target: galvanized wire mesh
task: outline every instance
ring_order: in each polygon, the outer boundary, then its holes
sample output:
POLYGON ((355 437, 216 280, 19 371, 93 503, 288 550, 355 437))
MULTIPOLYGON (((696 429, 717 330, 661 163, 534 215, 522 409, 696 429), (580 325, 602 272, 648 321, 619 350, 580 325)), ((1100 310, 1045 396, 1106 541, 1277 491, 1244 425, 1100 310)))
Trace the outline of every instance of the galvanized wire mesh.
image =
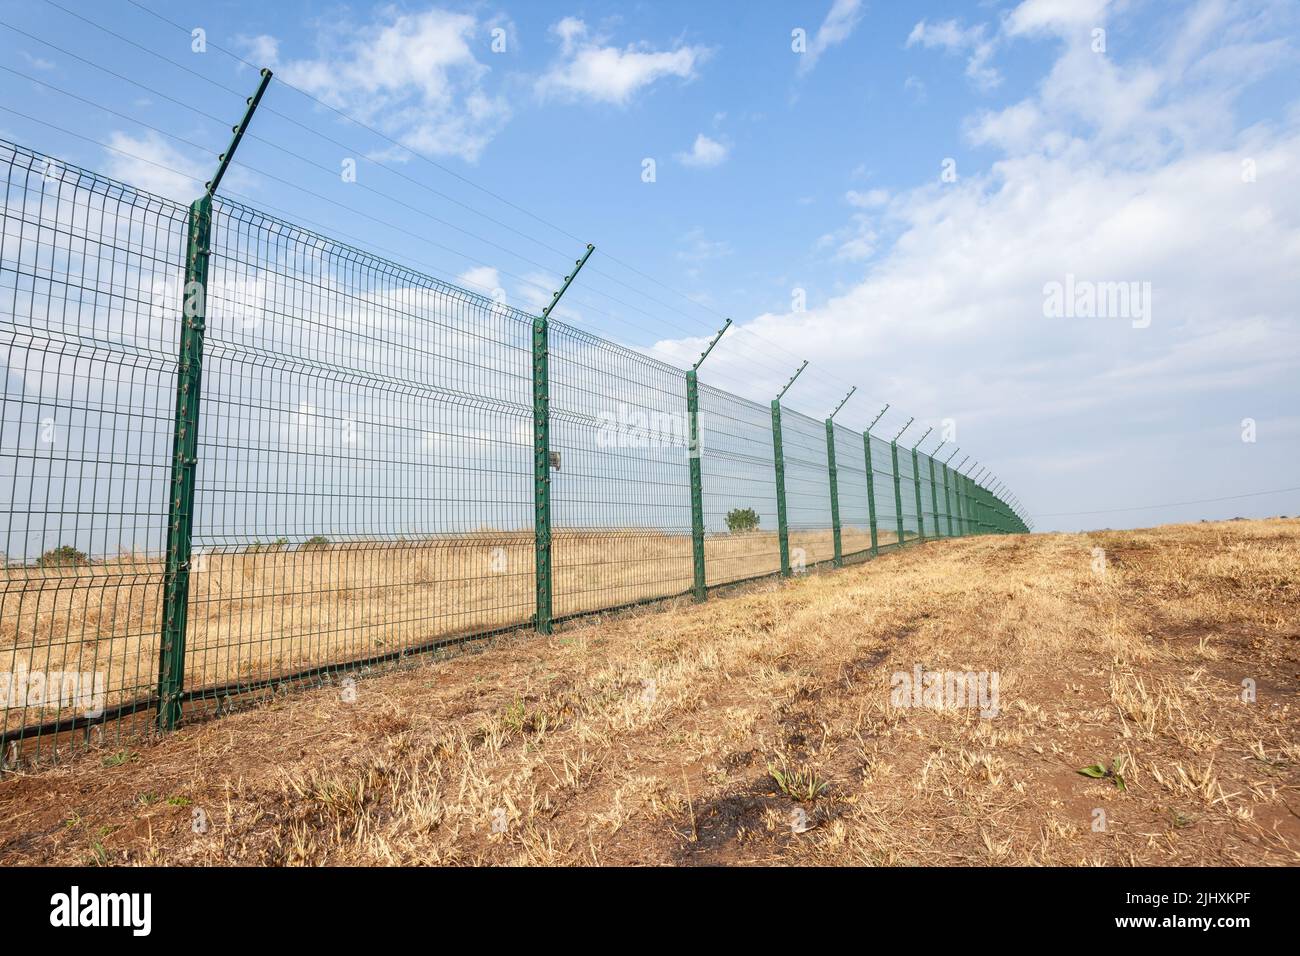
POLYGON ((932 484, 930 477, 930 460, 928 455, 920 454, 917 461, 918 477, 920 485, 921 505, 923 522, 922 526, 927 537, 937 537, 932 484))
POLYGON ((870 435, 873 478, 873 494, 875 505, 877 524, 877 539, 879 547, 884 547, 898 544, 897 523, 899 512, 896 504, 894 474, 890 443, 874 435, 870 435))
POLYGON ((701 384, 699 420, 707 582, 712 586, 774 573, 780 569, 771 409, 701 384), (751 510, 758 522, 751 530, 733 516, 751 510), (732 515, 735 531, 727 520, 732 515))
MULTIPOLYGON (((4 388, 0 427, 0 493, 8 502, 0 593, 0 670, 6 677, 3 731, 28 727, 37 748, 46 734, 75 732, 99 742, 105 730, 89 718, 151 692, 157 676, 162 547, 171 452, 176 364, 177 313, 157 308, 157 290, 176 283, 182 267, 186 209, 9 143, 0 142, 0 235, 0 338, 3 342, 4 388)), ((113 733, 149 725, 147 716, 132 711, 109 728, 113 733)))
MULTIPOLYGON (((919 531, 911 449, 898 449, 896 481, 890 444, 871 436, 870 486, 862 433, 833 425, 838 529, 833 518, 827 424, 783 407, 779 462, 770 408, 700 384, 698 391, 698 511, 692 493, 690 408, 684 372, 572 326, 550 323, 234 202, 214 202, 201 321, 182 325, 196 246, 189 219, 203 214, 0 141, 0 329, 5 376, 0 425, 0 485, 9 497, 0 598, 1 747, 7 760, 39 753, 42 743, 94 746, 150 730, 178 699, 189 716, 299 682, 321 682, 530 624, 692 592, 695 574, 709 587, 831 562, 837 529, 844 561, 871 556, 873 508, 879 548, 896 546, 898 504, 909 540, 919 531), (181 406, 187 380, 199 396, 192 499, 172 479, 183 461, 181 406), (182 330, 201 330, 202 364, 183 360, 182 330), (180 595, 181 627, 164 626, 164 593, 180 595), (777 470, 784 472, 786 528, 779 527, 777 470), (781 532, 786 532, 792 567, 782 568, 781 532)), ((928 457, 920 474, 926 534, 947 534, 936 520, 960 489, 931 488, 928 457)), ((984 525, 967 515, 955 530, 1014 529, 988 523, 1002 503, 980 490, 984 525)))
POLYGON ((560 616, 635 603, 685 592, 692 583, 691 516, 685 386, 681 371, 580 330, 555 322, 550 325, 551 451, 559 457, 551 477, 554 539, 555 613, 560 616))
POLYGON ((191 583, 186 684, 220 699, 288 674, 316 678, 334 668, 387 659, 455 637, 527 622, 532 612, 531 457, 531 320, 522 313, 236 204, 220 202, 215 209, 193 534, 197 557, 191 583))
POLYGON ((870 526, 871 522, 863 434, 836 423, 834 428, 838 493, 843 555, 847 557, 871 551, 870 526))
POLYGON ((916 497, 915 472, 910 448, 899 447, 897 456, 901 498, 901 512, 903 520, 904 542, 919 535, 920 529, 916 497))
POLYGON ((806 567, 830 560, 833 556, 827 450, 824 422, 814 420, 791 409, 783 408, 782 419, 788 523, 792 565, 806 567))

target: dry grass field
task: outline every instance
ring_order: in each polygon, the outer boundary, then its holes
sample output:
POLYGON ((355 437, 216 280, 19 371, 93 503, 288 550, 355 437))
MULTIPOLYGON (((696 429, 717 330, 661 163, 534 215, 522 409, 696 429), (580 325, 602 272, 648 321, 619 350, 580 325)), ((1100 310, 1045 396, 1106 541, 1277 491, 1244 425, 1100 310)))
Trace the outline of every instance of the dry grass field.
MULTIPOLYGON (((494 630, 530 621, 534 611, 533 542, 531 534, 489 533, 424 542, 336 545, 325 548, 283 550, 277 547, 197 554, 192 579, 184 686, 194 688, 253 682, 317 666, 363 659, 457 635, 494 630)), ((80 566, 0 568, 0 670, 102 673, 109 707, 152 694, 158 674, 163 562, 128 555, 80 566)), ((561 617, 685 592, 692 584, 691 539, 652 532, 565 532, 554 536, 554 613, 561 617)), ((769 532, 706 537, 706 560, 710 584, 770 574, 779 568, 777 537, 769 532)), ((830 531, 791 531, 791 549, 803 549, 808 563, 831 559, 830 531)), ((43 712, 17 707, 4 710, 1 729, 39 723, 60 716, 54 707, 43 712)), ((871 536, 862 528, 844 528, 844 552, 868 550, 871 536)), ((877 536, 881 546, 894 542, 895 535, 882 529, 877 536)))
POLYGON ((0 784, 0 864, 591 864, 1148 865, 1300 863, 1300 520, 1180 525, 1130 532, 961 539, 935 542, 831 573, 753 585, 697 606, 684 601, 570 623, 548 638, 520 632, 485 648, 360 681, 284 697, 221 719, 194 723, 158 742, 89 754, 66 765, 6 774, 0 784), (917 668, 998 673, 998 715, 983 719, 977 710, 899 707, 890 699, 891 675, 917 668), (1094 779, 1077 771, 1094 764, 1110 773, 1094 779), (808 825, 791 828, 801 809, 808 825))

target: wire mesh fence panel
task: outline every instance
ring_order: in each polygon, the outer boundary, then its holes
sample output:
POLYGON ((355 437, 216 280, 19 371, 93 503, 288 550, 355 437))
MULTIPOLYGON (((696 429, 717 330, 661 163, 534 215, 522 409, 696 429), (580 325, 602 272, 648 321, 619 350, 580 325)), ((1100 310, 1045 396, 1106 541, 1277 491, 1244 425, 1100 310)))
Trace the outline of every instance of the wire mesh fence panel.
POLYGON ((842 551, 845 556, 868 552, 871 546, 870 519, 866 467, 862 435, 836 423, 834 427, 842 551))
MULTIPOLYGON (((190 210, 0 140, 0 335, 5 373, 0 418, 0 489, 10 497, 0 571, 0 748, 5 761, 38 754, 42 745, 95 745, 167 725, 179 682, 187 714, 218 708, 245 693, 394 663, 407 656, 536 622, 545 631, 535 573, 539 497, 551 499, 553 614, 559 617, 688 593, 693 586, 691 473, 685 373, 650 357, 561 323, 550 323, 545 352, 532 316, 226 200, 214 204, 207 275, 197 321, 180 321, 192 291, 186 281, 190 210), (539 485, 534 469, 548 458, 533 428, 549 403, 549 480, 539 485), (195 470, 193 504, 173 483, 175 462, 195 470), (549 360, 547 402, 534 393, 534 359, 549 360), (182 412, 197 385, 199 416, 182 412), (191 462, 178 436, 197 436, 191 462)), ((697 395, 705 584, 716 586, 780 571, 772 409, 702 384, 697 395)), ((826 423, 782 409, 782 455, 791 562, 797 569, 833 558, 832 513, 826 423)), ((859 560, 871 547, 867 468, 861 434, 834 425, 842 553, 859 560)), ((899 504, 908 538, 919 530, 911 448, 898 450, 898 488, 889 442, 870 438, 878 544, 895 545, 899 504)), ((1019 527, 999 499, 952 476, 951 499, 974 534, 1019 527)), ((927 535, 945 534, 949 497, 921 459, 921 497, 927 535)))
POLYGON ((39 754, 43 745, 98 743, 152 725, 145 709, 157 679, 164 541, 174 408, 179 298, 164 304, 164 290, 179 287, 187 216, 184 208, 0 140, 0 340, 3 344, 4 388, 0 427, 0 492, 10 502, 5 530, 0 598, 0 650, 5 734, 27 726, 25 740, 5 740, 5 759, 39 754))
POLYGON ((928 456, 920 453, 917 464, 920 482, 922 526, 926 537, 936 537, 936 525, 933 506, 928 456))
POLYGON ((831 560, 833 556, 833 545, 828 463, 825 424, 789 409, 782 408, 782 441, 784 450, 788 524, 792 566, 808 565, 831 560))
POLYGON ((873 434, 870 438, 873 479, 873 490, 877 522, 877 542, 880 547, 896 544, 898 540, 897 529, 897 512, 894 488, 894 476, 890 444, 873 434))
POLYGON ((531 321, 508 308, 232 203, 217 205, 213 234, 196 492, 186 682, 192 692, 219 699, 271 678, 316 677, 322 668, 386 661, 447 639, 527 622, 533 610, 531 321))
POLYGON ((910 448, 898 447, 898 461, 904 534, 905 541, 914 539, 919 532, 919 527, 914 478, 915 470, 913 466, 910 448))
POLYGON ((950 498, 946 481, 946 474, 942 460, 935 460, 935 486, 937 501, 939 530, 942 537, 951 537, 955 531, 955 520, 951 528, 949 523, 950 509, 950 498))
POLYGON ((770 409, 707 386, 700 385, 699 435, 705 527, 705 564, 708 584, 714 585, 776 573, 780 569, 775 476, 770 409))
POLYGON ((554 613, 560 616, 628 604, 685 592, 692 586, 691 514, 685 381, 682 371, 555 321, 550 326, 550 427, 554 586, 554 613))

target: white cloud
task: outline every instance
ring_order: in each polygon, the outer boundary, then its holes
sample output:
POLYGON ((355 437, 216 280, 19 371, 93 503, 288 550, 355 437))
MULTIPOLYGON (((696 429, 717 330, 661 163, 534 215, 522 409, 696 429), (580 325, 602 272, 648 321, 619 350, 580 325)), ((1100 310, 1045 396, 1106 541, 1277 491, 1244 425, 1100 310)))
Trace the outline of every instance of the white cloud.
POLYGON ((724 144, 701 133, 697 137, 690 151, 677 153, 676 158, 681 164, 692 167, 705 168, 718 166, 728 158, 729 148, 724 144))
POLYGON ((1006 31, 1012 35, 1030 34, 1042 31, 1064 34, 1085 28, 1100 26, 1106 15, 1110 0, 1026 0, 1013 10, 1006 20, 1006 31))
POLYGON ((145 191, 187 204, 202 193, 206 181, 215 171, 215 161, 202 162, 178 150, 159 134, 149 131, 137 136, 116 130, 109 135, 107 142, 105 175, 122 181, 145 191))
POLYGON ((284 79, 311 92, 329 104, 379 126, 384 132, 419 152, 457 156, 473 163, 509 120, 510 110, 506 100, 485 87, 491 69, 476 57, 473 44, 486 29, 474 16, 434 8, 420 13, 403 13, 387 7, 376 21, 361 26, 346 24, 319 40, 324 52, 316 58, 278 62, 279 44, 274 37, 260 36, 244 42, 245 49, 274 66, 284 79))
MULTIPOLYGON (((1262 418, 1293 406, 1300 365, 1300 327, 1292 304, 1300 299, 1300 199, 1289 172, 1300 167, 1300 106, 1280 107, 1269 121, 1242 128, 1233 103, 1257 73, 1242 76, 1227 65, 1269 56, 1276 38, 1261 34, 1251 8, 1206 1, 1178 14, 1159 46, 1129 59, 1091 54, 1087 29, 1065 38, 1036 92, 1005 109, 969 118, 966 133, 1000 154, 986 170, 966 170, 959 184, 930 183, 895 193, 880 207, 868 192, 845 195, 854 210, 848 226, 823 238, 843 261, 872 256, 870 269, 849 291, 800 312, 770 312, 741 323, 740 329, 849 382, 870 376, 873 390, 924 422, 956 417, 961 446, 986 462, 1033 506, 1053 512, 1201 497, 1259 487, 1258 474, 1294 470, 1294 447, 1281 442, 1244 447, 1235 426, 1244 416, 1262 418), (1043 316, 1043 286, 1069 274, 1092 281, 1150 282, 1153 299, 1151 325, 1144 330, 1123 319, 1050 319, 1043 316), (1254 182, 1242 181, 1245 159, 1253 161, 1254 182)), ((757 398, 775 391, 781 381, 760 381, 723 349, 711 358, 711 376, 757 398)), ((1051 41, 1071 26, 1067 7, 1030 2, 1016 23, 1039 24, 1051 41)), ((1168 512, 1124 515, 1132 522, 1169 520, 1168 512)), ((663 343, 656 351, 674 355, 676 343, 663 343)))
MULTIPOLYGON (((554 291, 559 289, 562 283, 562 277, 548 274, 538 271, 533 271, 523 274, 511 302, 516 303, 518 308, 532 315, 538 314, 551 303, 554 291)), ((584 320, 584 316, 575 306, 575 298, 567 292, 550 314, 551 318, 574 325, 580 325, 584 320)))
POLYGON ((729 256, 734 252, 731 244, 724 240, 711 240, 706 237, 702 228, 697 227, 681 238, 682 247, 677 254, 678 258, 684 260, 698 262, 729 256))
POLYGON ((993 40, 989 38, 987 28, 983 23, 965 28, 956 19, 932 23, 922 20, 915 25, 907 40, 906 46, 910 48, 918 44, 927 49, 941 49, 950 53, 968 53, 966 75, 981 89, 992 89, 1001 83, 1001 76, 989 63, 995 48, 993 40))
POLYGON ((799 71, 805 74, 814 69, 822 54, 831 47, 845 42, 856 28, 863 12, 861 0, 834 0, 826 17, 808 44, 807 50, 800 60, 799 71))
POLYGON ((697 69, 708 57, 710 52, 706 47, 683 45, 670 50, 655 50, 645 43, 630 44, 623 48, 609 45, 604 38, 591 35, 585 22, 573 17, 567 17, 550 28, 561 41, 561 57, 536 81, 535 88, 539 96, 591 100, 624 106, 639 92, 661 79, 673 77, 689 81, 697 76, 697 69))
POLYGON ((888 191, 883 189, 873 189, 865 192, 850 189, 845 195, 845 200, 852 206, 859 208, 876 208, 887 204, 889 197, 888 191))
POLYGON ((263 33, 252 37, 240 36, 236 38, 236 42, 244 51, 244 58, 260 66, 275 64, 279 62, 279 41, 274 37, 263 33))
POLYGON ((457 277, 456 282, 477 293, 491 297, 494 291, 503 288, 499 272, 496 268, 488 266, 479 266, 468 270, 457 277))
POLYGON ((33 68, 42 71, 49 71, 55 69, 55 64, 45 58, 33 55, 24 50, 18 51, 26 63, 33 68))

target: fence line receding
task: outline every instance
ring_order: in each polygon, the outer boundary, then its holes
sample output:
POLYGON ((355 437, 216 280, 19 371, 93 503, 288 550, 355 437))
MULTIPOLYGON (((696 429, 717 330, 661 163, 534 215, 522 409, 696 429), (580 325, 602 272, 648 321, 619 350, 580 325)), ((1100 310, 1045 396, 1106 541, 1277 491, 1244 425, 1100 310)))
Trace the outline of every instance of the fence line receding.
POLYGON ((212 198, 205 214, 23 148, 0 140, 0 336, 4 368, 0 482, 10 500, 0 581, 0 743, 5 761, 35 756, 42 746, 92 746, 171 725, 179 715, 218 711, 254 692, 327 681, 450 645, 570 617, 778 574, 859 560, 927 538, 1027 530, 1008 503, 926 454, 789 408, 755 403, 700 382, 688 392, 686 372, 582 330, 525 313, 225 199, 212 198), (202 308, 192 314, 195 222, 208 224, 202 308), (538 463, 539 423, 546 433, 544 478, 538 463), (546 373, 544 403, 538 401, 539 358, 546 373), (544 543, 539 502, 549 502, 544 543))

